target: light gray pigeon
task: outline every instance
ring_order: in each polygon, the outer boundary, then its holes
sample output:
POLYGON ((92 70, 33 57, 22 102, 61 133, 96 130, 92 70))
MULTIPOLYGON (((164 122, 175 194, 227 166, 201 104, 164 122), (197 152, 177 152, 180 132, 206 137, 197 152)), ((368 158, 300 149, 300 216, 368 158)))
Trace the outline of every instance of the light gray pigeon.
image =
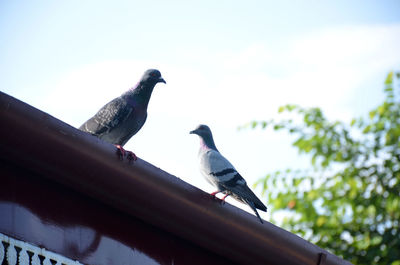
POLYGON ((122 147, 127 141, 141 129, 145 122, 147 117, 147 108, 153 89, 158 82, 166 83, 157 69, 148 69, 143 75, 138 84, 120 96, 114 99, 105 105, 91 118, 82 125, 81 125, 79 129, 89 133, 105 141, 115 145, 118 149, 119 154, 124 157, 126 152, 129 160, 136 160, 137 158, 135 154, 131 151, 125 151, 122 147))
POLYGON ((223 202, 226 197, 230 195, 238 201, 248 204, 258 217, 261 223, 263 223, 256 209, 259 209, 263 211, 267 211, 267 208, 248 187, 244 179, 236 170, 233 166, 216 148, 210 128, 205 125, 199 125, 196 129, 190 132, 192 134, 197 134, 200 138, 200 148, 199 152, 200 166, 200 171, 205 177, 207 181, 219 190, 210 194, 214 196, 218 193, 224 193, 225 195, 222 199, 223 202))

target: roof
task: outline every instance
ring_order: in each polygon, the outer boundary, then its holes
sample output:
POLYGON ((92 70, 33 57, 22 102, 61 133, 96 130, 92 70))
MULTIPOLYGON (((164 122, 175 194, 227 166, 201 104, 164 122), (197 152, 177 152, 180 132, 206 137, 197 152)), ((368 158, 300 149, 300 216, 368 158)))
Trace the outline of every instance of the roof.
POLYGON ((0 147, 10 160, 17 161, 22 166, 41 173, 44 177, 95 199, 112 207, 212 251, 240 263, 251 264, 311 264, 316 265, 351 264, 295 235, 268 222, 261 223, 252 215, 227 203, 223 205, 210 199, 210 195, 174 176, 139 158, 135 163, 130 163, 126 160, 118 160, 115 147, 75 128, 27 104, 0 91, 0 122, 2 126, 0 133, 0 147))

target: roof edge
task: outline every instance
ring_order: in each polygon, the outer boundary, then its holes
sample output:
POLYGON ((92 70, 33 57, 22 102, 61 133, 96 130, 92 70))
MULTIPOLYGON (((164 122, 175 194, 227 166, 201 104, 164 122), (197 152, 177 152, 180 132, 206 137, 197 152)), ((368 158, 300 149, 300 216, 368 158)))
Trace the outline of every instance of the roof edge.
POLYGON ((75 128, 27 104, 0 91, 0 122, 3 128, 0 132, 0 158, 41 173, 45 177, 136 217, 239 263, 256 264, 352 264, 269 222, 261 223, 252 215, 227 203, 223 205, 213 199, 205 192, 139 158, 135 163, 118 160, 115 147, 75 128))

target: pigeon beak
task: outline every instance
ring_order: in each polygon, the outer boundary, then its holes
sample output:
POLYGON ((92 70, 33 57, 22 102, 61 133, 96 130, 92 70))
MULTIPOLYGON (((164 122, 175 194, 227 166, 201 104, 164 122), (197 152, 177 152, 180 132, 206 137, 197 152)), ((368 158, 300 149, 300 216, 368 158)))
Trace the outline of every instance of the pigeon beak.
POLYGON ((188 133, 192 134, 196 134, 198 132, 195 130, 193 130, 188 133))
POLYGON ((166 82, 161 76, 158 80, 158 82, 162 82, 162 83, 166 84, 166 82))

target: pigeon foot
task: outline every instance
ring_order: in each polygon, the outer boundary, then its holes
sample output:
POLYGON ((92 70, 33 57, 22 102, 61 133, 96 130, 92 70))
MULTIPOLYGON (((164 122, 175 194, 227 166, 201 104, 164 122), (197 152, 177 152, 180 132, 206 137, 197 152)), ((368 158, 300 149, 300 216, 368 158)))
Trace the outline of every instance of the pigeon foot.
POLYGON ((216 194, 220 193, 220 191, 216 191, 209 194, 213 197, 216 197, 216 194))
POLYGON ((125 151, 129 154, 127 154, 127 158, 130 162, 132 161, 134 161, 132 162, 137 161, 137 156, 131 151, 125 151))
POLYGON ((137 160, 137 156, 131 151, 128 151, 124 149, 121 145, 115 145, 117 148, 117 155, 119 156, 120 160, 123 160, 125 156, 126 156, 129 161, 130 162, 135 161, 137 160))
POLYGON ((126 153, 125 149, 121 146, 119 145, 115 145, 117 148, 117 155, 119 156, 120 160, 123 160, 123 156, 124 157, 126 153))
POLYGON ((211 193, 210 194, 213 199, 218 201, 223 204, 225 203, 224 199, 226 199, 224 198, 228 196, 225 196, 222 200, 215 195, 222 192, 220 191, 216 191, 211 193))
POLYGON ((225 204, 226 201, 224 200, 231 194, 225 194, 222 199, 221 199, 223 204, 225 204))

